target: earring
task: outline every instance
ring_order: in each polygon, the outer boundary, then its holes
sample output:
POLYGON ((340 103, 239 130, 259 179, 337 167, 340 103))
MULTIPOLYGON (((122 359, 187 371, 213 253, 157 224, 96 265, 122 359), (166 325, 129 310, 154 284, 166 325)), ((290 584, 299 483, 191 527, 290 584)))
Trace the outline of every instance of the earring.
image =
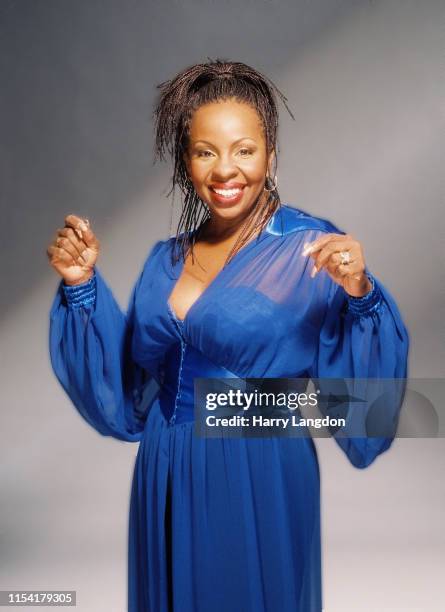
POLYGON ((271 192, 275 191, 277 187, 277 175, 275 175, 273 180, 273 182, 269 176, 266 176, 266 178, 265 185, 263 189, 266 191, 271 192), (272 182, 272 186, 270 186, 271 184, 272 182), (265 186, 268 185, 268 187, 265 186))

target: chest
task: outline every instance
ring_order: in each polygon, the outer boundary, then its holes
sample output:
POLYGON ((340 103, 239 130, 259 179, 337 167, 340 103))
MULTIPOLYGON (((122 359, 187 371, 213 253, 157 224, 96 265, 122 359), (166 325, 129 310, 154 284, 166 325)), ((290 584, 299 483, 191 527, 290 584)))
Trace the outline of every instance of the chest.
POLYGON ((226 252, 217 257, 213 251, 208 258, 202 256, 172 265, 168 251, 148 269, 137 296, 137 330, 135 345, 138 361, 154 369, 167 354, 170 347, 181 339, 205 355, 208 359, 240 376, 292 376, 298 371, 304 371, 313 358, 320 323, 323 319, 325 306, 325 284, 322 276, 312 279, 298 254, 282 252, 282 243, 269 236, 258 246, 251 242, 224 267, 226 252), (179 326, 174 317, 182 320, 179 326))
POLYGON ((232 244, 223 243, 216 246, 198 243, 194 248, 193 253, 188 255, 184 263, 180 276, 174 285, 168 299, 169 305, 179 319, 184 320, 189 310, 221 272, 223 268, 231 248, 232 244))

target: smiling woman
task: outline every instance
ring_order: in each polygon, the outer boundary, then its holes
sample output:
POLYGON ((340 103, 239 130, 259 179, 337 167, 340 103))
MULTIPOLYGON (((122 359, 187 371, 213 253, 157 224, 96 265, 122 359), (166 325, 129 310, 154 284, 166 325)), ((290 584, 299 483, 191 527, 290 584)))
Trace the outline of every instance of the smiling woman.
POLYGON ((269 78, 243 63, 217 60, 206 64, 197 64, 182 71, 173 79, 157 86, 161 91, 154 113, 156 124, 156 153, 162 161, 168 151, 174 159, 173 190, 177 184, 185 195, 183 211, 178 224, 173 258, 178 256, 176 247, 180 246, 183 259, 190 245, 192 254, 195 241, 202 237, 203 223, 208 218, 213 223, 210 196, 213 191, 213 202, 224 206, 228 201, 216 197, 216 192, 210 189, 212 184, 217 188, 228 189, 227 183, 237 183, 244 187, 246 182, 228 178, 240 161, 247 168, 255 167, 254 179, 243 207, 243 216, 238 209, 228 214, 228 219, 238 216, 236 224, 238 231, 227 260, 256 232, 262 230, 280 203, 276 178, 278 119, 275 92, 284 103, 290 115, 294 118, 286 103, 287 99, 269 78), (230 163, 227 155, 230 148, 232 167, 228 175, 218 179, 218 167, 210 184, 202 185, 202 173, 211 169, 216 164, 222 164, 224 174, 228 171, 224 166, 230 163), (196 165, 192 163, 197 157, 204 165, 196 165), (248 153, 240 146, 248 144, 248 153), (196 167, 197 173, 193 181, 193 171, 196 167), (261 171, 259 183, 257 175, 261 171))
MULTIPOLYGON (((204 105, 196 110, 191 121, 187 148, 184 154, 184 160, 188 173, 198 197, 207 204, 211 216, 201 225, 198 241, 186 259, 182 273, 169 298, 169 303, 179 318, 184 319, 188 310, 196 299, 216 276, 245 227, 267 204, 269 193, 264 190, 265 177, 270 170, 275 154, 273 150, 267 158, 266 143, 262 123, 256 111, 247 104, 231 99, 204 105)), ((276 201, 275 206, 269 208, 269 213, 274 212, 276 201)), ((257 234, 251 232, 250 240, 257 234)))
MULTIPOLYGON (((265 174, 271 171, 274 152, 272 151, 267 159, 266 144, 260 119, 256 111, 248 105, 233 100, 205 105, 195 112, 191 124, 188 148, 184 156, 187 170, 197 192, 201 199, 208 201, 211 214, 209 226, 215 226, 221 218, 216 212, 227 212, 219 223, 227 226, 230 220, 240 220, 252 213, 261 198, 265 200, 267 194, 263 191, 265 174), (239 134, 245 134, 240 138, 235 138, 239 134), (218 205, 222 205, 222 210, 218 211, 218 205), (206 144, 208 149, 202 149, 206 144)), ((213 228, 218 234, 218 227, 213 228)))
MULTIPOLYGON (((280 202, 276 179, 277 115, 273 86, 267 78, 245 64, 219 60, 186 68, 172 80, 160 85, 162 92, 156 106, 156 150, 161 160, 167 148, 174 161, 173 188, 179 184, 185 198, 177 235, 157 242, 149 253, 133 291, 127 313, 123 314, 96 264, 101 245, 90 224, 71 214, 47 250, 51 265, 62 277, 50 314, 50 352, 54 372, 82 417, 100 433, 122 440, 140 442, 133 475, 129 521, 128 612, 322 612, 320 502, 320 475, 316 449, 308 430, 302 437, 199 437, 195 435, 194 386, 195 378, 407 378, 408 334, 391 294, 366 268, 362 244, 327 221, 280 202)), ((390 437, 334 437, 353 466, 364 469, 392 444, 390 437)), ((391 426, 396 422, 402 394, 385 403, 385 417, 391 426)), ((359 431, 367 432, 367 411, 363 408, 353 416, 359 431)))

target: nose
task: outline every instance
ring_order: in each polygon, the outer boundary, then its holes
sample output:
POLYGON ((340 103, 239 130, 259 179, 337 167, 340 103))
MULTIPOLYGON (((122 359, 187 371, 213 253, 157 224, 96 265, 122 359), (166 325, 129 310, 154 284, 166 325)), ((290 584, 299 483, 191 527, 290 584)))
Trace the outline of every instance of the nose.
POLYGON ((239 171, 234 159, 229 154, 217 157, 212 167, 212 177, 214 181, 224 182, 232 178, 237 175, 239 171))

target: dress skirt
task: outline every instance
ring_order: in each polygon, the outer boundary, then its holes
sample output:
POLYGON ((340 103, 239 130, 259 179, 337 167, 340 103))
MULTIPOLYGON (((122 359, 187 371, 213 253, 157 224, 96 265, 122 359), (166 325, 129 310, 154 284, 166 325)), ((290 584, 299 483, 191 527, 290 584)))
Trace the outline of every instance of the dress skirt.
POLYGON ((148 418, 135 463, 130 506, 129 531, 129 612, 272 612, 321 612, 320 486, 318 462, 312 438, 199 438, 194 435, 193 422, 169 425, 156 400, 148 418))

